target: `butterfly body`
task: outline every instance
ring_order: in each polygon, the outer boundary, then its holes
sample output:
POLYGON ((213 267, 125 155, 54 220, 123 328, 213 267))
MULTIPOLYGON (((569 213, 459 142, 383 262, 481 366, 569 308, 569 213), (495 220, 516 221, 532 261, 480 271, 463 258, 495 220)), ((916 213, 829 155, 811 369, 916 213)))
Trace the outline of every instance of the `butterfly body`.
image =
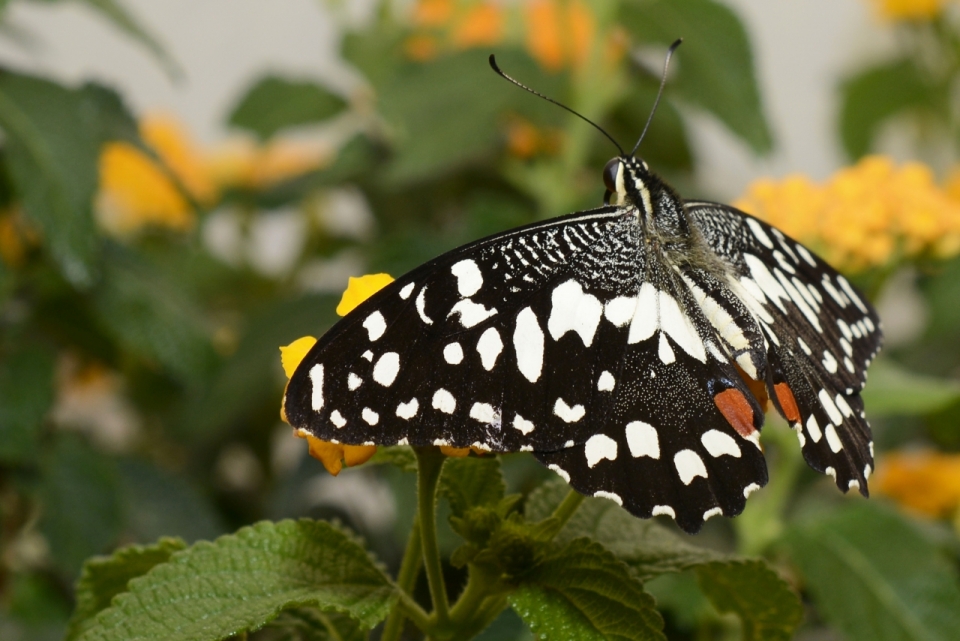
POLYGON ((707 517, 741 513, 748 495, 768 481, 759 439, 764 409, 750 387, 762 389, 797 432, 808 463, 834 477, 842 490, 858 487, 863 494, 873 463, 870 436, 859 395, 867 366, 881 346, 877 314, 848 282, 804 247, 768 225, 723 204, 684 201, 640 160, 623 154, 604 169, 608 205, 511 230, 453 250, 408 273, 364 302, 320 339, 291 378, 283 403, 290 424, 324 440, 355 444, 473 447, 490 452, 529 451, 582 493, 609 498, 640 517, 669 514, 687 531, 696 532, 707 517))

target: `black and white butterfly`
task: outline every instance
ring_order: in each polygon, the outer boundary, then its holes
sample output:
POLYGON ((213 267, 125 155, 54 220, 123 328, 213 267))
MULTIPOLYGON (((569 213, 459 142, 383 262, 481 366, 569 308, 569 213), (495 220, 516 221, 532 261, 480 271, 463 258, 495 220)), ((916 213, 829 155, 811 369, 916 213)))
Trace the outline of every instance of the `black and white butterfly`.
POLYGON ((582 493, 611 499, 639 517, 668 514, 687 532, 696 532, 711 515, 739 515, 749 494, 767 483, 767 470, 759 442, 764 410, 748 383, 765 393, 795 430, 809 466, 834 477, 841 490, 857 489, 866 497, 874 449, 860 396, 868 366, 880 348, 882 336, 877 312, 845 278, 797 242, 771 226, 727 205, 684 200, 640 159, 622 152, 603 169, 608 205, 518 228, 457 248, 409 272, 365 301, 320 338, 291 378, 283 402, 289 424, 323 440, 351 444, 475 447, 490 452, 528 451, 582 493))

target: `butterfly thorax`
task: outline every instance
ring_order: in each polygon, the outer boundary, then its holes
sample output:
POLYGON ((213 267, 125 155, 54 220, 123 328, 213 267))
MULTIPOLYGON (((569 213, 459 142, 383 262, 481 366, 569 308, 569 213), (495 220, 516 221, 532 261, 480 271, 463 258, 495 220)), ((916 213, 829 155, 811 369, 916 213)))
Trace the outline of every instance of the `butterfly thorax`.
POLYGON ((695 222, 688 217, 682 198, 642 160, 632 156, 620 156, 611 160, 604 169, 604 181, 608 191, 606 199, 609 204, 623 207, 627 215, 635 218, 640 227, 642 241, 652 253, 661 256, 665 264, 684 270, 695 269, 704 271, 724 280, 730 272, 730 265, 718 258, 716 252, 712 251, 695 222))

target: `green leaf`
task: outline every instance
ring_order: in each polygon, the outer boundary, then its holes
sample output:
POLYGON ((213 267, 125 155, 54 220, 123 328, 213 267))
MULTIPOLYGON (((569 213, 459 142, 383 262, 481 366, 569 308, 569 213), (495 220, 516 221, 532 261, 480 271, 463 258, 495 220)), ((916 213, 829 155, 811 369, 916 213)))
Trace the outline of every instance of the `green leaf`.
POLYGON ((440 495, 448 498, 453 516, 461 516, 474 506, 495 506, 505 495, 505 484, 501 473, 499 457, 469 457, 447 459, 442 472, 439 488, 440 495))
POLYGON ((888 359, 881 359, 871 365, 869 385, 861 393, 865 405, 869 410, 871 416, 927 414, 941 410, 960 400, 960 383, 954 380, 933 377, 909 372, 888 359))
POLYGON ((904 518, 890 509, 875 503, 859 503, 815 522, 800 526, 789 533, 786 540, 823 618, 851 641, 888 641, 917 640, 934 641, 955 639, 960 626, 960 588, 953 565, 904 518))
POLYGON ((621 5, 621 23, 642 42, 668 45, 679 37, 684 37, 684 44, 677 52, 674 63, 676 76, 668 85, 667 91, 710 112, 756 152, 763 153, 772 149, 772 137, 763 111, 749 39, 741 22, 731 9, 713 0, 635 0, 621 5))
POLYGON ((417 472, 417 461, 416 456, 412 449, 408 446, 379 446, 377 451, 367 464, 386 464, 393 465, 405 472, 417 472))
POLYGON ((82 0, 87 4, 99 12, 120 30, 146 48, 163 66, 166 72, 173 78, 178 78, 183 75, 179 66, 155 37, 151 34, 120 4, 114 0, 82 0))
POLYGON ((83 635, 83 641, 177 639, 181 641, 208 641, 259 628, 286 608, 309 605, 347 613, 368 630, 385 618, 397 595, 391 581, 353 538, 327 522, 303 520, 274 523, 262 522, 210 543, 200 542, 130 583, 128 591, 114 599, 112 606, 97 616, 94 626, 83 635))
POLYGON ((281 636, 269 637, 275 641, 366 641, 368 633, 353 619, 346 615, 332 611, 322 612, 313 608, 300 607, 282 612, 276 619, 267 624, 267 627, 281 630, 281 636))
POLYGON ((666 639, 662 632, 663 622, 655 608, 653 599, 630 574, 628 568, 600 545, 587 539, 576 539, 545 559, 524 577, 518 588, 508 596, 509 603, 536 635, 543 641, 557 640, 570 641, 616 639, 645 640, 666 639))
POLYGON ((346 101, 315 82, 303 80, 294 80, 271 75, 260 79, 247 92, 230 114, 228 121, 233 126, 251 131, 264 140, 285 128, 324 121, 340 113, 346 106, 346 101))
MULTIPOLYGON (((636 518, 611 501, 603 499, 587 498, 556 538, 557 542, 568 541, 581 537, 589 537, 597 541, 628 565, 639 580, 646 581, 663 573, 678 572, 712 561, 726 560, 727 556, 718 552, 689 544, 655 521, 636 518)), ((528 520, 537 521, 548 517, 570 489, 567 484, 558 480, 546 483, 531 494, 527 501, 525 514, 528 520)))
POLYGON ((195 384, 207 378, 211 372, 216 359, 209 333, 198 307, 168 282, 163 273, 136 255, 119 247, 111 247, 108 261, 104 262, 103 281, 95 292, 94 307, 100 322, 116 340, 132 352, 147 360, 158 364, 184 381, 195 384))
POLYGON ((43 511, 41 529, 50 546, 52 556, 62 570, 71 576, 78 572, 85 558, 104 552, 117 541, 123 524, 123 508, 118 474, 112 460, 86 446, 79 438, 63 435, 56 440, 52 450, 42 463, 43 481, 41 492, 43 511))
MULTIPOLYGON (((527 114, 543 112, 543 106, 522 92, 510 91, 490 69, 487 59, 489 51, 472 50, 443 58, 429 64, 406 64, 380 89, 379 102, 384 118, 395 127, 396 155, 388 169, 388 180, 397 185, 435 177, 491 156, 500 144, 498 123, 505 111, 527 114)), ((542 92, 556 94, 557 78, 546 77, 527 56, 513 52, 497 52, 501 63, 513 73, 538 87, 542 92)), ((555 109, 546 118, 554 121, 558 116, 555 109)))
POLYGON ((70 641, 77 639, 92 625, 94 616, 109 606, 113 597, 125 591, 130 580, 144 574, 157 565, 168 561, 172 554, 187 547, 185 542, 176 538, 162 538, 157 543, 147 546, 134 545, 119 549, 108 557, 94 557, 85 563, 75 588, 76 600, 76 607, 70 621, 66 638, 70 641))
POLYGON ((744 641, 790 641, 803 617, 803 609, 798 597, 780 577, 761 560, 745 560, 741 561, 718 561, 696 566, 696 573, 702 590, 719 612, 735 613, 742 620, 744 641))
POLYGON ((45 240, 66 277, 75 284, 86 285, 92 283, 98 244, 92 214, 92 200, 98 185, 98 165, 100 141, 96 137, 97 130, 84 107, 83 94, 48 81, 3 70, 0 74, 0 125, 5 133, 9 172, 26 213, 41 229, 45 240))
POLYGON ((33 459, 38 452, 38 441, 43 419, 54 402, 54 377, 55 355, 53 350, 42 345, 24 344, 16 347, 7 353, 0 352, 0 461, 11 462, 24 462, 33 459))
POLYGON ((931 109, 935 102, 936 91, 925 82, 923 73, 911 59, 901 59, 873 67, 846 81, 841 88, 840 132, 845 151, 853 160, 869 152, 875 137, 883 123, 890 118, 907 110, 931 109))

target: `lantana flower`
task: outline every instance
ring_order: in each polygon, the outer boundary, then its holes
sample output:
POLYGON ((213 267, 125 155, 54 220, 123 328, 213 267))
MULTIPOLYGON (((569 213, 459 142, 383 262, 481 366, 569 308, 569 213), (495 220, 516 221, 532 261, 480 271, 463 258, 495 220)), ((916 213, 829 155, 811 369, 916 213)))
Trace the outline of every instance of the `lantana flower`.
POLYGON ((937 184, 929 167, 915 161, 898 166, 887 156, 867 156, 852 167, 841 169, 824 183, 818 184, 801 175, 793 175, 780 180, 760 179, 749 186, 745 195, 735 202, 735 206, 768 222, 816 250, 831 264, 842 271, 854 272, 881 266, 893 260, 926 256, 945 258, 960 254, 960 202, 937 184))
POLYGON ((880 462, 872 484, 876 491, 909 509, 932 518, 940 518, 960 515, 960 455, 928 451, 888 453, 880 462))

